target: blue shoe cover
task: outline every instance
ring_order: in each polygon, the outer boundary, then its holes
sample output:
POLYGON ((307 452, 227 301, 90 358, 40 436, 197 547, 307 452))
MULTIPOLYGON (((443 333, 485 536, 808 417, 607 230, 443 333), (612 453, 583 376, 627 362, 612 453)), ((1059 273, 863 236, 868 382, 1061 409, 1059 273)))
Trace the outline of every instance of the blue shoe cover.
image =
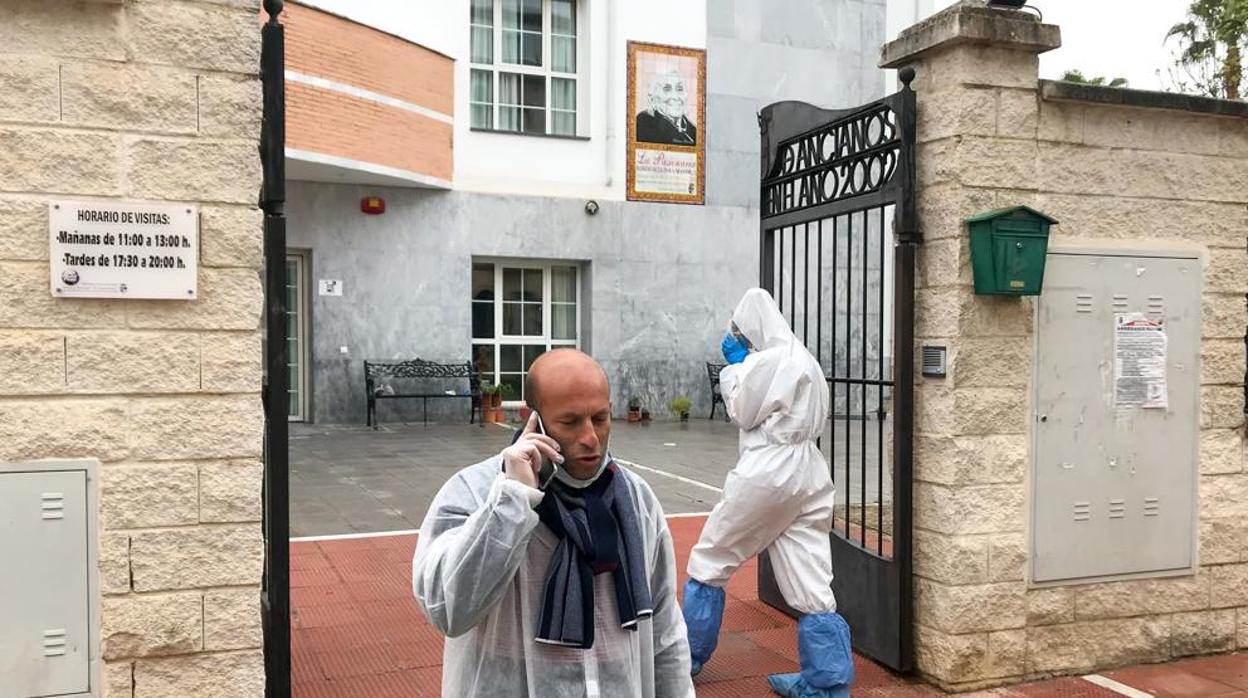
POLYGON ((692 662, 692 674, 696 675, 709 659, 717 645, 725 602, 725 594, 723 589, 706 585, 691 578, 684 586, 683 613, 687 629, 692 662))
POLYGON ((849 628, 843 617, 835 612, 805 615, 799 622, 798 633, 798 645, 801 676, 806 684, 816 689, 851 685, 854 678, 853 655, 849 628))
POLYGON ((829 688, 815 688, 811 686, 803 679, 801 674, 793 673, 791 674, 773 674, 768 677, 769 685, 775 693, 786 698, 850 698, 849 686, 845 685, 836 686, 829 688))

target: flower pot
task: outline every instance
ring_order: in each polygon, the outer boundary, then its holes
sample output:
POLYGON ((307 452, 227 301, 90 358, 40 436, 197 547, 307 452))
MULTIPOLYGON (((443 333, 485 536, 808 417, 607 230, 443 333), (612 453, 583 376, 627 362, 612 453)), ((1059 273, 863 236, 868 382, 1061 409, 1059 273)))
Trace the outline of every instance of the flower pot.
POLYGON ((500 423, 505 421, 505 415, 504 410, 500 407, 486 407, 483 411, 483 421, 486 423, 500 423))
POLYGON ((627 421, 631 423, 639 422, 641 419, 641 414, 639 410, 629 410, 627 414, 627 421))
POLYGON ((680 415, 680 423, 689 423, 689 412, 682 412, 680 415))

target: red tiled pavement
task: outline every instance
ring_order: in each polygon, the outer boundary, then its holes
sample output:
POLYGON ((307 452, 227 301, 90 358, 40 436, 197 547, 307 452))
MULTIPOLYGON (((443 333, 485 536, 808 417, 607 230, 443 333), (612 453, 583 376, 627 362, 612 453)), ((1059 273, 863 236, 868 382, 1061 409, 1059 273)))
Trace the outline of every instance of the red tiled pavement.
POLYGON ((1170 698, 1226 698, 1235 697, 1248 698, 1248 655, 1227 655, 1181 661, 1165 665, 1144 666, 1102 673, 1108 678, 1158 696, 1166 696, 1170 698))
POLYGON ((997 698, 1120 698, 1120 694, 1078 678, 1073 677, 996 689, 972 695, 997 698))
POLYGON ((1243 691, 1248 691, 1248 662, 1244 656, 1238 655, 1229 655, 1190 660, 1177 664, 1176 668, 1182 671, 1189 672, 1233 687, 1243 691))
MULTIPOLYGON (((372 538, 302 542, 291 544, 292 648, 292 681, 294 698, 344 698, 433 697, 440 696, 442 637, 429 626, 410 593, 410 564, 416 541, 414 534, 372 538)), ((750 561, 733 578, 725 589, 728 598, 722 635, 716 653, 695 682, 699 698, 746 698, 771 695, 765 680, 768 673, 796 671, 796 624, 791 618, 757 600, 757 561, 750 561)), ((1248 697, 1248 656, 1230 655, 1105 673, 1111 679, 1164 697, 1248 697)), ((891 673, 869 660, 856 658, 855 698, 937 696, 940 690, 891 673)), ((1095 698, 1120 695, 1076 677, 984 692, 994 698, 1026 698, 1044 696, 1095 698)), ((688 555, 705 521, 705 517, 677 517, 669 520, 677 552, 682 587, 688 555)))

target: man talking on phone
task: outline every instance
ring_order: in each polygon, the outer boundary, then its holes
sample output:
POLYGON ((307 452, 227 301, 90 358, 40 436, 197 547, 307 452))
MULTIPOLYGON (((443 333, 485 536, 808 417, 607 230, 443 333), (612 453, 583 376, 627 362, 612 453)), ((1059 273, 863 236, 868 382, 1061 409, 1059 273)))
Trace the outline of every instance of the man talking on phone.
POLYGON ((545 352, 531 365, 525 388, 532 415, 516 440, 495 457, 460 471, 440 489, 423 523, 413 563, 413 592, 433 625, 445 635, 442 695, 457 697, 693 697, 685 624, 676 600, 676 570, 671 536, 656 495, 641 478, 617 466, 608 454, 611 403, 606 372, 589 356, 571 348, 545 352))

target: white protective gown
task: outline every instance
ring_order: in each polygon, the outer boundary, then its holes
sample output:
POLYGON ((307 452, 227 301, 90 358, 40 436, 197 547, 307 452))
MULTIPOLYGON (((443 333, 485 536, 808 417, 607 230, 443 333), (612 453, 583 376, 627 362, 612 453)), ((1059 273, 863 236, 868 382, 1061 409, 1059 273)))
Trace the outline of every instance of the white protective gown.
POLYGON ((767 548, 781 592, 792 607, 806 614, 836 611, 836 601, 831 589, 832 569, 829 536, 833 526, 834 489, 827 462, 815 442, 826 425, 829 412, 829 388, 819 363, 792 333, 772 297, 763 289, 750 289, 732 314, 735 325, 755 348, 742 363, 729 365, 721 371, 720 388, 729 417, 740 429, 738 465, 728 474, 721 501, 715 506, 689 559, 689 576, 709 586, 722 587, 743 563, 767 548))
POLYGON ((619 473, 637 505, 654 609, 652 618, 640 620, 636 631, 621 629, 611 574, 595 575, 595 640, 592 649, 583 650, 538 643, 536 639, 547 567, 559 541, 533 510, 545 494, 502 475, 500 456, 457 472, 439 491, 422 525, 413 563, 413 590, 420 607, 445 636, 442 695, 447 698, 685 698, 693 696, 686 629, 676 598, 676 572, 672 537, 655 494, 641 478, 621 468, 619 473))

